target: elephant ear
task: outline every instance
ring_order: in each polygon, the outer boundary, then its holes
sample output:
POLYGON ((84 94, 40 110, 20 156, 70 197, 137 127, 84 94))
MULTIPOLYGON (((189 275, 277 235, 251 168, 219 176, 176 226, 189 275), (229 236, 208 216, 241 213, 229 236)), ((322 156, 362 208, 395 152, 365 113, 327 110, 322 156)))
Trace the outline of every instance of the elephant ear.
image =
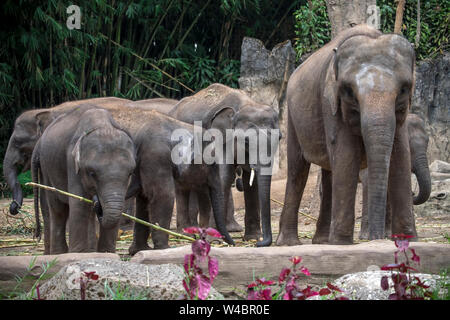
POLYGON ((78 139, 72 151, 72 155, 74 159, 75 167, 75 171, 77 175, 79 171, 80 157, 80 150, 81 140, 83 139, 84 135, 81 135, 78 139))
POLYGON ((331 62, 329 64, 325 80, 324 97, 324 102, 329 105, 333 116, 337 114, 339 107, 340 102, 337 91, 337 79, 338 75, 337 66, 336 51, 332 50, 334 51, 334 55, 331 62))
POLYGON ((212 109, 204 118, 204 122, 203 127, 209 129, 207 128, 211 128, 213 121, 219 117, 220 116, 224 116, 220 119, 223 120, 217 125, 219 125, 218 129, 221 130, 228 129, 226 128, 231 128, 232 124, 232 119, 235 113, 234 109, 232 107, 228 106, 219 106, 217 107, 212 109))
POLYGON ((45 130, 50 124, 54 119, 54 117, 50 111, 42 111, 35 116, 37 128, 37 132, 40 137, 45 130))

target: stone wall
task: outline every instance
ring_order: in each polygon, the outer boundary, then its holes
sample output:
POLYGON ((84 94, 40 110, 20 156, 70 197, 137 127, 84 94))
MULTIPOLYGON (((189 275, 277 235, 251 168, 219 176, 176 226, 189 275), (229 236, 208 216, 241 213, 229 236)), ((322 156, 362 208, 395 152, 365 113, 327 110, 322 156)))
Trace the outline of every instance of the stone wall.
POLYGON ((285 93, 288 80, 295 68, 295 52, 290 41, 288 40, 275 46, 271 51, 265 48, 263 42, 255 38, 245 37, 242 44, 241 63, 240 77, 239 82, 240 88, 256 101, 269 105, 279 112, 280 130, 283 137, 280 144, 279 152, 280 156, 279 169, 274 175, 274 179, 285 177, 286 173, 286 126, 287 122, 286 101, 285 93))
POLYGON ((450 67, 450 53, 447 52, 432 60, 425 60, 418 63, 416 67, 416 81, 414 95, 412 103, 411 112, 418 114, 425 120, 426 128, 430 138, 428 149, 428 160, 430 164, 435 160, 442 160, 446 162, 450 162, 450 79, 449 75, 450 67))

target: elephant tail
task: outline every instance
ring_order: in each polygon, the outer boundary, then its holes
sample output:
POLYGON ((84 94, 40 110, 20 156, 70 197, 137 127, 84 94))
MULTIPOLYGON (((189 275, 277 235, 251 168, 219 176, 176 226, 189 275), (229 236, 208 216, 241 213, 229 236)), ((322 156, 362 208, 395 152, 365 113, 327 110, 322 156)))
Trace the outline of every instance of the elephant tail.
MULTIPOLYGON (((38 242, 40 241, 41 237, 41 229, 39 211, 40 213, 39 206, 39 188, 35 186, 33 186, 34 201, 35 219, 35 229, 34 238, 36 238, 38 242)), ((35 183, 39 183, 39 175, 40 163, 39 156, 37 150, 39 148, 35 148, 32 158, 32 181, 35 183)))

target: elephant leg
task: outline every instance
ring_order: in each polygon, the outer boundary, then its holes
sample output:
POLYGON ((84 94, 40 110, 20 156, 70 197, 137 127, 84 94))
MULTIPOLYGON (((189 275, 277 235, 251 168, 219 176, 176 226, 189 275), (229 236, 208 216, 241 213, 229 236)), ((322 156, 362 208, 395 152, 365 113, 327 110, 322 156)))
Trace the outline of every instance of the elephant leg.
POLYGON ((180 232, 185 228, 190 227, 192 226, 189 217, 189 190, 184 190, 181 188, 177 186, 176 188, 175 186, 176 200, 176 212, 177 216, 176 217, 177 231, 180 232))
POLYGON ((355 202, 356 192, 361 161, 362 144, 359 137, 352 135, 350 131, 345 128, 340 128, 337 133, 336 143, 332 147, 333 155, 329 158, 332 158, 332 211, 330 232, 329 239, 329 244, 353 244, 353 239, 355 216, 355 202))
MULTIPOLYGON (((129 254, 132 255, 136 254, 139 251, 148 250, 152 249, 148 245, 148 240, 150 233, 150 228, 139 223, 134 223, 134 230, 133 241, 129 249, 129 254)), ((148 202, 147 198, 140 194, 136 195, 136 212, 135 217, 148 222, 149 220, 148 202)))
POLYGON ((50 253, 50 236, 51 232, 50 227, 50 216, 45 194, 45 190, 42 189, 41 192, 40 201, 41 211, 43 219, 44 227, 44 255, 49 255, 50 253))
POLYGON ((65 204, 59 201, 55 195, 51 195, 47 191, 47 204, 49 209, 50 223, 50 254, 60 254, 68 252, 68 247, 66 239, 66 223, 68 219, 69 211, 69 207, 65 204))
POLYGON ((288 124, 287 145, 287 182, 285 192, 284 205, 281 213, 279 225, 279 234, 275 243, 280 246, 285 245, 299 245, 301 243, 298 237, 298 211, 304 190, 308 177, 310 167, 310 163, 305 160, 302 154, 301 148, 298 142, 294 128, 290 120, 288 124))
POLYGON ((89 252, 93 252, 97 251, 97 248, 98 236, 100 233, 100 228, 99 223, 96 217, 94 212, 90 212, 92 213, 88 216, 88 250, 89 252))
POLYGON ((331 222, 332 198, 332 179, 331 181, 332 174, 329 170, 322 169, 320 194, 321 203, 320 204, 320 211, 318 220, 316 226, 316 231, 312 241, 313 244, 317 244, 328 243, 331 222))
MULTIPOLYGON (((95 251, 95 245, 92 249, 89 245, 93 245, 92 240, 92 234, 95 233, 95 215, 93 214, 91 205, 71 198, 69 201, 70 212, 69 215, 69 252, 84 252, 95 251)), ((73 193, 76 194, 82 194, 80 193, 73 193)))
POLYGON ((199 211, 199 202, 198 195, 196 191, 191 190, 189 194, 188 211, 188 215, 189 221, 188 225, 193 226, 197 226, 199 225, 197 217, 198 217, 199 211))
POLYGON ((243 178, 244 193, 245 209, 245 216, 244 220, 245 224, 245 231, 243 239, 246 241, 253 239, 259 240, 261 235, 259 202, 258 193, 258 183, 257 179, 254 180, 252 186, 249 185, 250 173, 244 170, 242 178, 243 178))
POLYGON ((412 240, 417 240, 417 235, 414 216, 412 208, 411 189, 411 175, 410 152, 408 137, 405 124, 402 126, 397 128, 392 151, 389 175, 388 196, 392 214, 392 234, 400 234, 411 235, 416 238, 412 240))
POLYGON ((119 224, 115 227, 107 229, 101 226, 100 227, 100 233, 98 241, 97 251, 100 252, 109 252, 114 253, 116 250, 116 242, 118 234, 119 228, 119 224))
POLYGON ((388 193, 387 198, 386 212, 385 225, 385 238, 389 238, 390 239, 392 235, 392 213, 390 199, 389 195, 388 193))
POLYGON ((207 228, 210 224, 210 218, 211 216, 213 221, 214 219, 212 212, 211 202, 210 198, 209 191, 205 190, 207 191, 200 191, 196 192, 198 201, 198 206, 200 214, 199 217, 199 226, 202 228, 207 228))
MULTIPOLYGON (((167 190, 168 192, 163 193, 161 197, 152 199, 150 206, 150 219, 151 223, 156 224, 166 229, 169 229, 172 216, 175 194, 171 191, 167 190)), ((151 233, 154 249, 164 249, 169 248, 168 239, 169 241, 169 235, 165 232, 153 229, 152 228, 151 233)), ((187 196, 186 203, 189 196, 188 194, 187 196)), ((178 214, 178 207, 177 212, 178 214)))
POLYGON ((234 204, 232 193, 231 190, 230 190, 227 202, 226 223, 226 225, 227 231, 232 232, 242 232, 243 230, 242 225, 241 227, 235 219, 235 215, 234 204))
POLYGON ((363 170, 361 175, 362 189, 363 187, 362 194, 363 201, 362 205, 361 226, 360 230, 359 239, 364 240, 369 240, 368 221, 368 175, 368 170, 366 169, 364 170, 363 170))

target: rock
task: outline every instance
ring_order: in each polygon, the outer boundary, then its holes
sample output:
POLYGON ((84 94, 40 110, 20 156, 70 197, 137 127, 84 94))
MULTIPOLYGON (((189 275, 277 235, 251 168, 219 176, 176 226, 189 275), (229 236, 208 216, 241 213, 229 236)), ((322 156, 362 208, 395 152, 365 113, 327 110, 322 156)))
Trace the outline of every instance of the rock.
MULTIPOLYGON (((289 259, 294 256, 302 256, 301 264, 308 268, 311 273, 311 277, 303 277, 300 281, 305 284, 315 284, 322 286, 325 281, 333 280, 346 274, 365 271, 369 268, 379 267, 394 261, 394 253, 397 249, 391 240, 376 240, 353 245, 330 245, 308 244, 286 247, 277 246, 257 248, 233 247, 211 247, 210 256, 217 258, 219 262, 219 273, 214 282, 215 288, 222 292, 226 292, 235 288, 245 290, 246 286, 252 282, 253 277, 259 277, 263 276, 271 280, 277 280, 282 268, 291 266, 289 259)), ((449 245, 432 243, 416 242, 411 242, 410 247, 415 249, 421 260, 420 271, 431 273, 439 273, 440 269, 450 265, 450 254, 449 245)), ((140 251, 132 258, 130 262, 149 264, 174 263, 182 264, 184 260, 184 255, 191 252, 191 245, 161 250, 140 251)))
POLYGON ((55 274, 66 265, 73 262, 87 259, 100 258, 106 258, 112 260, 120 260, 119 255, 111 253, 101 253, 94 252, 90 253, 70 253, 55 255, 29 256, 0 256, 0 293, 7 294, 17 286, 16 276, 22 278, 26 275, 22 282, 22 288, 29 290, 35 282, 44 271, 43 266, 50 264, 54 265, 47 271, 46 276, 55 274), (31 271, 27 269, 32 265, 31 271))
POLYGON ((414 213, 418 216, 431 216, 436 217, 443 214, 450 214, 450 179, 439 181, 434 180, 432 172, 432 188, 430 196, 428 200, 424 203, 422 205, 414 206, 414 213))
POLYGON ((449 75, 450 63, 450 52, 446 52, 434 59, 429 59, 418 62, 416 69, 415 88, 410 112, 418 114, 421 118, 425 120, 427 132, 430 138, 427 155, 429 162, 439 159, 450 163, 450 79, 449 75))
MULTIPOLYGON (((345 292, 344 295, 353 300, 387 300, 390 294, 394 293, 393 283, 391 277, 391 271, 383 271, 370 271, 354 273, 345 275, 335 280, 333 284, 335 285, 345 292), (385 291, 382 290, 381 285, 381 279, 384 275, 388 276, 389 284, 389 289, 385 291)), ((437 287, 437 283, 441 276, 430 274, 416 273, 411 275, 419 277, 421 281, 430 286, 431 291, 437 287)))
POLYGON ((296 54, 289 39, 282 43, 278 44, 270 51, 265 48, 263 42, 255 38, 245 37, 241 47, 241 65, 239 83, 240 88, 256 101, 273 107, 279 113, 280 129, 281 133, 284 138, 280 141, 279 152, 279 171, 277 165, 274 166, 274 178, 281 178, 285 177, 286 172, 286 130, 287 122, 286 95, 286 87, 290 76, 295 68, 295 58, 296 54))
MULTIPOLYGON (((175 300, 179 298, 185 291, 182 284, 184 276, 184 270, 180 266, 173 264, 149 265, 106 259, 90 259, 69 264, 64 267, 52 278, 43 284, 40 288, 41 297, 47 300, 55 300, 63 298, 69 300, 80 300, 80 285, 79 280, 83 272, 90 272, 94 271, 98 278, 97 280, 90 280, 87 285, 86 294, 86 300, 99 300, 112 299, 112 295, 105 285, 108 285, 115 293, 118 289, 125 299, 175 300)), ((210 295, 211 299, 223 299, 223 296, 211 287, 210 295)))
POLYGON ((430 171, 430 172, 441 173, 449 173, 450 175, 450 163, 448 163, 444 161, 438 160, 434 160, 429 167, 430 171))

